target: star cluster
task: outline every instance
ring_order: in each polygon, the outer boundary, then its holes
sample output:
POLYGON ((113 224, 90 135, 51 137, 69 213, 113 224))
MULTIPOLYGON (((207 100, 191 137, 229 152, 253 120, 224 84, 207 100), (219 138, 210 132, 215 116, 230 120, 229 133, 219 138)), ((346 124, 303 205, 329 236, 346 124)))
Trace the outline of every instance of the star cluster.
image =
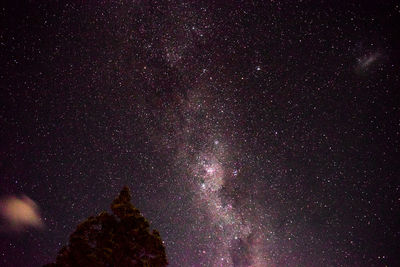
POLYGON ((197 1, 121 1, 78 2, 58 1, 28 2, 16 7, 11 1, 2 7, 0 94, 0 199, 17 199, 22 196, 28 208, 34 207, 32 220, 41 227, 20 227, 17 233, 1 216, 0 241, 0 266, 38 266, 53 261, 57 251, 68 241, 68 236, 80 221, 105 209, 125 184, 132 190, 132 202, 161 234, 171 266, 232 266, 236 267, 295 266, 395 266, 400 264, 398 251, 400 199, 398 162, 400 134, 399 55, 398 29, 394 26, 400 10, 395 0, 382 3, 342 1, 197 1))

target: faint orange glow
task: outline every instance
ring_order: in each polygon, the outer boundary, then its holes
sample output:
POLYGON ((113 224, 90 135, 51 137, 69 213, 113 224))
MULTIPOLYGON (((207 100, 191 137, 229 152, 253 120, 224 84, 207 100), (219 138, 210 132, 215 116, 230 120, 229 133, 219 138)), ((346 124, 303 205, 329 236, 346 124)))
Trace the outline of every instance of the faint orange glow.
POLYGON ((0 201, 0 214, 4 219, 6 223, 7 228, 11 230, 17 231, 25 229, 26 227, 43 228, 43 223, 40 217, 39 210, 38 206, 33 200, 26 196, 19 198, 12 196, 7 198, 0 201))

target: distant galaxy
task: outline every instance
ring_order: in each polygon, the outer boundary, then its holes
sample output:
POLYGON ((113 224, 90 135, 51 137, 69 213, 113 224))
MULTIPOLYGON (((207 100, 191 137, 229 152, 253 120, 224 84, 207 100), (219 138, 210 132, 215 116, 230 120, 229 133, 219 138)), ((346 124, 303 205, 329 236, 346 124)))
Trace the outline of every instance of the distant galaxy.
POLYGON ((399 241, 400 187, 399 183, 400 115, 400 82, 399 31, 396 23, 400 10, 397 1, 122 1, 27 1, 20 5, 7 0, 0 10, 2 19, 0 36, 1 58, 0 85, 0 266, 40 266, 53 261, 79 222, 110 207, 111 202, 124 185, 132 191, 132 202, 159 232, 165 245, 170 267, 251 267, 400 266, 399 241))

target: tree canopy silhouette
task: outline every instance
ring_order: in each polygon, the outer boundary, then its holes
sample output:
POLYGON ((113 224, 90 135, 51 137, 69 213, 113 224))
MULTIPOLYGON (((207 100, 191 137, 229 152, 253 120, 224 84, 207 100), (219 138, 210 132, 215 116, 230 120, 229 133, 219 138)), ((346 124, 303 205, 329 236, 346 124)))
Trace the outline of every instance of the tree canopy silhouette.
POLYGON ((70 235, 69 244, 60 250, 55 263, 50 263, 43 267, 70 267, 74 266, 95 267, 120 267, 137 266, 150 267, 167 266, 167 261, 164 247, 158 231, 154 230, 150 232, 148 222, 130 202, 131 198, 128 187, 124 187, 117 198, 111 203, 112 216, 105 211, 95 217, 91 217, 79 224, 74 232, 70 235))

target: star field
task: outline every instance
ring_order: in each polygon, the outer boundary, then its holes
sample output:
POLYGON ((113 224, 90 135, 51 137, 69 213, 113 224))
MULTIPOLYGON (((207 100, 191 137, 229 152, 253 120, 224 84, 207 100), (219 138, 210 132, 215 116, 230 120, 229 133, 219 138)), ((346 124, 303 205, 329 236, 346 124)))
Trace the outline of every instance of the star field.
POLYGON ((165 245, 170 266, 232 266, 236 267, 317 266, 396 266, 400 264, 398 215, 400 211, 399 172, 400 111, 399 31, 395 21, 400 13, 400 6, 394 1, 375 2, 371 1, 212 1, 121 1, 34 1, 18 5, 10 1, 1 7, 0 136, 0 204, 12 200, 32 215, 24 221, 10 212, 0 214, 0 266, 39 266, 53 261, 59 249, 67 243, 69 235, 79 222, 106 209, 125 184, 131 189, 133 203, 160 233, 165 245), (18 225, 18 231, 9 225, 10 215, 18 225))

